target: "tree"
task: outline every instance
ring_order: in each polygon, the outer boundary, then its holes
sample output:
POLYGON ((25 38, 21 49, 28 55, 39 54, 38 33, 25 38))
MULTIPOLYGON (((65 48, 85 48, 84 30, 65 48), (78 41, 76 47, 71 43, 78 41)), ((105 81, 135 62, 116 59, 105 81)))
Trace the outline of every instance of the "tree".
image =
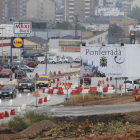
MULTIPOLYGON (((61 23, 56 23, 56 24, 49 27, 51 29, 58 29, 71 30, 75 30, 75 23, 74 26, 70 23, 68 22, 63 22, 61 23)), ((86 30, 85 26, 82 25, 78 23, 77 26, 77 30, 86 30)))
POLYGON ((56 25, 53 25, 49 28, 54 29, 58 29, 71 30, 73 29, 73 26, 68 22, 63 22, 61 23, 56 23, 56 25))
POLYGON ((112 36, 113 37, 124 38, 125 36, 125 30, 124 32, 123 28, 120 27, 115 24, 113 24, 109 26, 108 32, 110 37, 112 36))
POLYGON ((136 22, 140 22, 140 7, 139 6, 135 6, 132 10, 131 13, 131 17, 132 17, 138 21, 136 22))

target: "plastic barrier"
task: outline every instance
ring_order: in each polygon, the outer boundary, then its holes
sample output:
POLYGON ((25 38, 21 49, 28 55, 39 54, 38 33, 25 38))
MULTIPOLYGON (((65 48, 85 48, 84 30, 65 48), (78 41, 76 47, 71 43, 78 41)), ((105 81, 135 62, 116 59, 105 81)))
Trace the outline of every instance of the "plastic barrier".
POLYGON ((90 87, 90 93, 93 92, 97 91, 97 87, 90 87))
POLYGON ((43 103, 42 98, 39 98, 38 104, 42 104, 43 103))
POLYGON ((58 89, 58 87, 52 87, 53 91, 55 89, 58 89))
POLYGON ((58 93, 58 89, 54 89, 53 92, 53 94, 57 94, 58 93))
POLYGON ((107 76, 106 81, 109 81, 108 77, 107 76))
POLYGON ((4 112, 0 112, 0 119, 3 119, 4 117, 4 112))
POLYGON ((37 74, 36 72, 35 77, 38 78, 39 76, 38 72, 37 74))
POLYGON ((47 97, 48 102, 49 100, 50 102, 50 98, 51 98, 49 94, 47 97))
POLYGON ((4 117, 9 117, 9 112, 7 111, 5 111, 4 117))
POLYGON ((68 80, 72 79, 70 78, 72 77, 68 76, 68 80))
POLYGON ((110 77, 110 81, 112 81, 112 77, 110 77))
POLYGON ((47 102, 47 97, 44 97, 44 102, 47 102))
POLYGON ((120 85, 119 87, 120 91, 122 89, 122 85, 120 85))
POLYGON ((112 89, 115 89, 115 85, 110 85, 114 88, 112 89))
POLYGON ((10 114, 11 115, 15 115, 15 109, 11 109, 10 114))
POLYGON ((103 90, 103 92, 108 92, 108 87, 104 87, 103 90))
POLYGON ((58 90, 57 94, 59 95, 63 95, 64 94, 63 90, 58 90))
POLYGON ((55 83, 55 79, 53 79, 53 83, 55 83))
MULTIPOLYGON (((82 92, 83 88, 81 87, 79 87, 79 92, 82 92)), ((75 88, 78 90, 78 87, 75 88)))
POLYGON ((58 71, 58 74, 61 74, 61 71, 58 71))
POLYGON ((56 75, 56 71, 54 71, 54 75, 56 75))
POLYGON ((71 96, 72 95, 78 94, 78 90, 72 90, 71 92, 71 96))
POLYGON ((62 87, 58 87, 59 92, 60 91, 63 91, 63 88, 62 87))
POLYGON ((59 77, 58 79, 57 77, 57 82, 60 81, 59 77))
POLYGON ((26 110, 27 106, 26 108, 26 104, 22 104, 21 110, 26 110))
POLYGON ((137 91, 137 89, 133 89, 132 95, 133 94, 137 94, 138 89, 137 91))
POLYGON ((107 84, 107 87, 109 87, 109 84, 107 84))
POLYGON ((53 94, 53 89, 49 89, 48 92, 48 94, 53 94))

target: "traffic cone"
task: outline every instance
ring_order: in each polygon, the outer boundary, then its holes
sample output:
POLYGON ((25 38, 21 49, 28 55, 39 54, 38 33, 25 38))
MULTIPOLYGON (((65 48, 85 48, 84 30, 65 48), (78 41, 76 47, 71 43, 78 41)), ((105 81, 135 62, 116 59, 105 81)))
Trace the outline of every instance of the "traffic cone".
POLYGON ((110 81, 112 81, 112 77, 110 77, 110 81))
POLYGON ((10 114, 11 115, 15 115, 15 109, 11 109, 10 114))
POLYGON ((68 80, 72 79, 70 78, 72 77, 68 76, 68 80))
POLYGON ((42 98, 39 98, 38 104, 42 104, 43 103, 42 98))
POLYGON ((9 117, 9 112, 7 111, 5 111, 4 117, 9 117))
POLYGON ((47 97, 44 97, 44 102, 47 102, 47 97))
POLYGON ((53 79, 53 83, 55 83, 55 79, 53 79))
POLYGON ((107 76, 106 81, 109 81, 108 77, 107 76))

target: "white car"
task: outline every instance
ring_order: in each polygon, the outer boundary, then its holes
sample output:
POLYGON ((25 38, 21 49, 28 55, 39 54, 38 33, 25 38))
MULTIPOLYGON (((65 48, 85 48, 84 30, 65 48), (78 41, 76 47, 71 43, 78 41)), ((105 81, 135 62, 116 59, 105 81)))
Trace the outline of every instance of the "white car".
POLYGON ((61 58, 64 64, 65 63, 69 63, 69 62, 68 58, 61 58))
POLYGON ((56 64, 57 62, 56 58, 47 58, 48 62, 49 63, 56 64))
POLYGON ((76 63, 80 63, 81 59, 80 58, 76 58, 74 62, 76 63))
POLYGON ((139 91, 139 86, 140 86, 139 82, 138 82, 135 80, 133 80, 127 79, 126 82, 124 80, 123 87, 121 88, 125 89, 125 83, 126 85, 126 89, 129 90, 138 89, 139 91))

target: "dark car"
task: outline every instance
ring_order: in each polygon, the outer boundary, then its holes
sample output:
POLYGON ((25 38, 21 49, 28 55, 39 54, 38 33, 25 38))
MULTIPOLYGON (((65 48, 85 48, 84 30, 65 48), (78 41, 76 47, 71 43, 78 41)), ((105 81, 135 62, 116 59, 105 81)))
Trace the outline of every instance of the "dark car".
POLYGON ((35 80, 32 78, 25 78, 21 79, 21 81, 18 86, 19 91, 23 90, 22 91, 25 89, 29 89, 31 91, 35 91, 35 80))
POLYGON ((11 65, 10 68, 11 69, 14 74, 16 70, 20 70, 19 69, 17 65, 11 65))
POLYGON ((10 69, 10 65, 8 64, 3 63, 5 64, 0 64, 0 66, 1 66, 5 69, 10 69))
POLYGON ((84 82, 85 83, 89 83, 87 84, 91 85, 91 78, 81 78, 80 80, 80 84, 83 84, 83 80, 84 82))
POLYGON ((3 69, 0 73, 0 77, 5 77, 12 78, 13 73, 12 73, 11 69, 3 69))
POLYGON ((19 79, 23 77, 23 76, 26 77, 26 72, 22 70, 15 70, 15 80, 16 78, 19 79))
POLYGON ((16 87, 10 86, 5 86, 1 89, 0 94, 0 98, 3 97, 3 98, 8 97, 12 97, 10 98, 16 97, 17 92, 15 88, 16 87))
POLYGON ((33 61, 28 61, 27 64, 27 66, 32 67, 34 67, 38 65, 33 61))

